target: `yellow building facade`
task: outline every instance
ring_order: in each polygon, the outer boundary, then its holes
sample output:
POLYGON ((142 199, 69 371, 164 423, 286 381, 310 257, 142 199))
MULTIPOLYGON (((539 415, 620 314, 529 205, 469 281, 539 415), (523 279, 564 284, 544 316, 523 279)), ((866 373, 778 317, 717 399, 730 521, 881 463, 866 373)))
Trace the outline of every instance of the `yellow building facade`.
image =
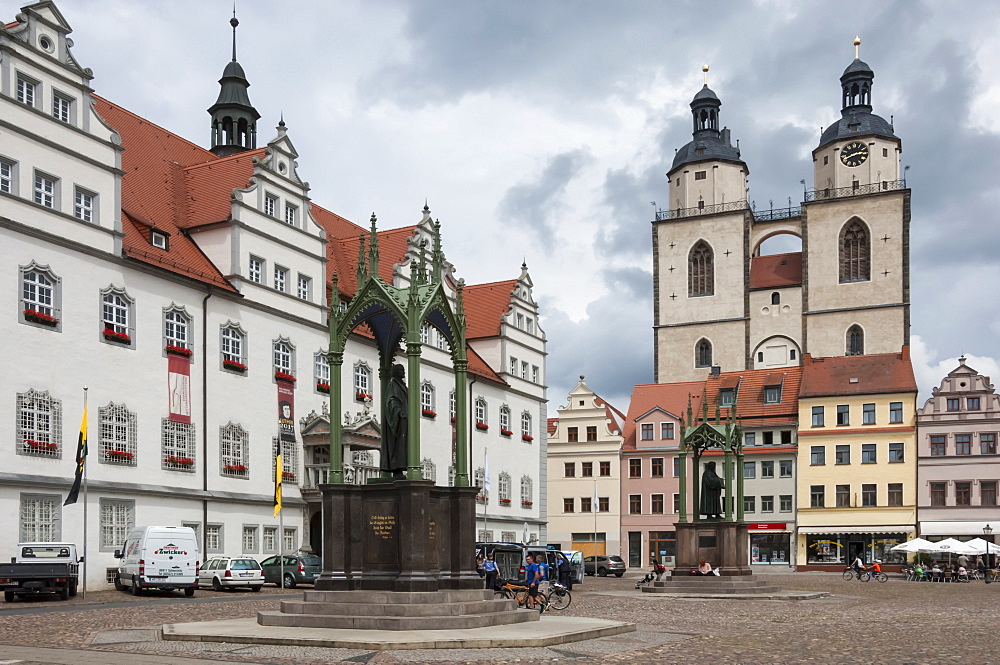
POLYGON ((906 347, 901 353, 812 359, 806 355, 799 404, 796 561, 800 569, 832 567, 838 569, 848 565, 859 553, 865 562, 895 559, 889 550, 915 534, 917 495, 916 403, 917 391, 906 347))

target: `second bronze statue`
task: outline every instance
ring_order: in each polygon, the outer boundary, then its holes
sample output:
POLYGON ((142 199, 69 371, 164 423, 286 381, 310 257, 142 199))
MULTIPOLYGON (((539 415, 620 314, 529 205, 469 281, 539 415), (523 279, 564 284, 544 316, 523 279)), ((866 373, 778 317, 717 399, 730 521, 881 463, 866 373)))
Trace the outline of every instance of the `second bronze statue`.
POLYGON ((387 386, 383 411, 384 416, 383 421, 380 470, 391 473, 395 479, 404 479, 407 466, 408 442, 408 391, 404 376, 404 367, 400 364, 393 364, 387 386))

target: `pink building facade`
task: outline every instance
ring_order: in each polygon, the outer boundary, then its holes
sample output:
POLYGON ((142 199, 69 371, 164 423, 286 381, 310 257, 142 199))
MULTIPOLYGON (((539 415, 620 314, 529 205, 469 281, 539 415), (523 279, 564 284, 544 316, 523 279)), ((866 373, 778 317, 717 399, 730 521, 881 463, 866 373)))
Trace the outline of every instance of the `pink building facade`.
POLYGON ((1000 526, 1000 509, 997 502, 998 483, 1000 479, 1000 458, 997 454, 997 438, 1000 433, 1000 400, 990 379, 967 365, 963 356, 957 368, 950 372, 932 392, 932 396, 917 413, 918 437, 918 462, 917 475, 919 536, 933 540, 950 537, 966 540, 984 534, 983 528, 988 524, 995 529, 1000 526))

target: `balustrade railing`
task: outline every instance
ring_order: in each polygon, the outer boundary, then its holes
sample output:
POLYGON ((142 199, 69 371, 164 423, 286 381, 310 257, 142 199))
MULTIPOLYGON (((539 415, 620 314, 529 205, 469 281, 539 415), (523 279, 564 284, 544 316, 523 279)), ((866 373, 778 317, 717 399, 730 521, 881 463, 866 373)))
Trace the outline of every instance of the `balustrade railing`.
POLYGON ((748 209, 747 200, 740 200, 726 203, 707 205, 699 207, 670 209, 666 210, 661 209, 656 211, 656 221, 661 221, 693 216, 715 214, 723 212, 739 211, 748 209))
POLYGON ((816 189, 806 191, 804 201, 817 201, 865 195, 883 192, 900 190, 906 188, 905 180, 884 181, 862 185, 857 183, 848 187, 816 189))

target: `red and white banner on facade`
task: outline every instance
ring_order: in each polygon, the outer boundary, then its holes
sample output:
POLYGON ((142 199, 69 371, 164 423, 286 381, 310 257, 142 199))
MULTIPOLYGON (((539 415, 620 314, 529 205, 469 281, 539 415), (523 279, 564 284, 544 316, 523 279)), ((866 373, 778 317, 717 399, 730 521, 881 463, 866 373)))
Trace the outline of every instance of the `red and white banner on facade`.
POLYGON ((168 353, 168 383, 169 421, 190 424, 192 413, 190 382, 190 359, 184 356, 168 353))
POLYGON ((294 414, 294 384, 289 381, 284 381, 279 379, 277 382, 278 404, 278 419, 280 436, 280 440, 284 442, 295 442, 294 414))

